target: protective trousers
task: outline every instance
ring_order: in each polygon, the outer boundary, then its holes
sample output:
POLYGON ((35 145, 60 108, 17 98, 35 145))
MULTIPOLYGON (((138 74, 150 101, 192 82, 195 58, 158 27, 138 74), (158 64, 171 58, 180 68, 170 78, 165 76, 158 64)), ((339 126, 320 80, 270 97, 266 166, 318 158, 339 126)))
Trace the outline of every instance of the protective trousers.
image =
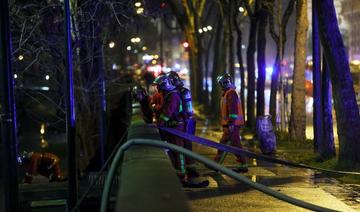
MULTIPOLYGON (((186 120, 186 133, 193 135, 195 135, 196 123, 196 121, 192 118, 190 118, 186 120)), ((195 164, 195 160, 190 157, 186 157, 185 159, 186 165, 188 165, 190 166, 195 164)), ((184 141, 184 148, 188 150, 192 151, 192 142, 186 141, 184 141)))
MULTIPOLYGON (((168 153, 174 167, 175 168, 180 179, 185 179, 186 170, 185 169, 185 162, 184 155, 170 150, 168 153)), ((177 145, 181 147, 184 147, 184 140, 181 138, 171 134, 163 131, 162 133, 161 133, 165 140, 170 143, 173 144, 177 145)), ((185 131, 185 127, 183 124, 179 124, 179 125, 170 128, 172 128, 183 132, 185 131)))
MULTIPOLYGON (((242 149, 242 147, 240 139, 240 126, 234 126, 232 133, 227 126, 223 126, 223 133, 222 137, 220 141, 221 144, 228 144, 229 141, 230 143, 230 145, 238 148, 242 149)), ((242 164, 246 164, 246 160, 244 156, 240 155, 236 155, 237 159, 238 162, 242 164)), ((219 162, 220 159, 223 152, 223 151, 218 150, 218 151, 214 161, 219 162)))

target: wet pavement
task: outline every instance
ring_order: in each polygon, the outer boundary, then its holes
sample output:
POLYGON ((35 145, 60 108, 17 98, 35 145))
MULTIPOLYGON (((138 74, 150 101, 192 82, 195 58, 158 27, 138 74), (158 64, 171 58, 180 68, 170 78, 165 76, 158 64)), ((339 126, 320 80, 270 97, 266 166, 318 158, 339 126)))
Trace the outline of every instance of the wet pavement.
MULTIPOLYGON (((253 181, 268 186, 277 191, 310 203, 340 211, 360 211, 360 185, 352 184, 342 184, 335 179, 327 177, 324 174, 305 169, 293 168, 276 164, 249 159, 249 172, 244 175, 253 181)), ((197 164, 198 171, 211 182, 207 188, 184 188, 191 202, 191 207, 193 211, 287 211, 307 211, 305 209, 289 204, 269 196, 259 191, 253 189, 223 174, 208 169, 201 164, 197 164)), ((204 128, 198 128, 197 135, 216 141, 220 139, 221 133, 220 129, 211 130, 204 128)), ((202 146, 195 143, 192 150, 213 159, 217 153, 214 149, 202 146)), ((235 156, 228 154, 224 162, 225 167, 234 168, 236 164, 235 156)), ((258 151, 256 147, 252 150, 258 151)), ((277 150, 281 152, 287 150, 277 150)))

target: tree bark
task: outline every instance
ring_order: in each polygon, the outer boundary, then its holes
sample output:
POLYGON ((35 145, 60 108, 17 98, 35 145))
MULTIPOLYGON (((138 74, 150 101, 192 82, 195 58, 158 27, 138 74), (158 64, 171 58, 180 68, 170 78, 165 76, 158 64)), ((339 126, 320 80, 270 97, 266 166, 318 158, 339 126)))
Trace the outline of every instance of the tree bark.
POLYGON ((228 9, 229 13, 227 14, 228 24, 228 40, 229 56, 228 54, 229 62, 229 73, 233 78, 235 82, 235 71, 234 60, 235 62, 234 53, 234 48, 233 25, 232 21, 233 15, 233 10, 234 4, 235 2, 230 0, 228 3, 228 9))
POLYGON ((313 0, 312 3, 312 44, 313 52, 312 50, 313 66, 313 106, 313 115, 314 137, 314 152, 318 154, 321 147, 323 142, 323 118, 322 111, 323 105, 322 107, 321 76, 321 48, 319 34, 319 26, 316 7, 316 0, 313 0))
POLYGON ((218 85, 217 80, 216 80, 218 75, 220 74, 223 67, 223 61, 222 57, 224 49, 222 48, 223 30, 224 27, 222 18, 220 18, 219 17, 216 31, 215 40, 218 42, 215 42, 214 49, 218 49, 214 53, 212 76, 212 88, 211 95, 212 115, 212 119, 217 120, 219 116, 220 112, 220 100, 221 90, 218 85))
POLYGON ((270 96, 269 109, 272 120, 273 126, 276 126, 277 118, 277 94, 279 77, 280 67, 280 46, 277 45, 277 48, 275 60, 273 67, 273 71, 271 75, 271 89, 270 96))
MULTIPOLYGON (((276 45, 276 57, 274 62, 273 71, 271 77, 271 89, 269 106, 269 110, 272 117, 272 121, 274 126, 276 126, 277 118, 277 93, 279 86, 279 78, 281 70, 280 63, 284 54, 286 39, 287 41, 286 31, 287 25, 295 4, 295 0, 288 0, 288 4, 282 17, 278 24, 279 29, 279 33, 276 33, 274 21, 274 14, 275 16, 274 8, 275 0, 268 0, 270 14, 269 23, 269 30, 272 37, 276 45)), ((279 13, 276 15, 281 16, 279 13)))
POLYGON ((322 144, 324 144, 320 147, 319 151, 321 158, 325 160, 336 156, 335 146, 334 141, 333 128, 332 105, 331 85, 329 73, 329 69, 325 58, 323 58, 323 62, 322 83, 322 102, 323 108, 322 112, 323 116, 323 140, 322 144))
POLYGON ((247 74, 248 72, 247 81, 247 88, 248 86, 247 95, 247 123, 246 123, 249 128, 254 129, 255 127, 255 56, 254 56, 256 49, 256 42, 257 26, 258 22, 257 15, 257 11, 259 6, 260 0, 256 0, 255 2, 255 6, 253 15, 249 16, 250 18, 250 23, 249 38, 247 52, 247 74))
POLYGON ((257 89, 257 98, 256 115, 259 116, 264 116, 265 106, 265 98, 264 93, 265 89, 266 71, 266 61, 265 57, 266 43, 266 38, 267 16, 267 12, 263 5, 262 5, 258 15, 259 22, 257 40, 257 62, 258 68, 257 89))
POLYGON ((324 49, 325 56, 328 63, 333 89, 334 106, 335 106, 337 124, 340 150, 339 153, 339 162, 354 166, 358 163, 360 163, 360 122, 359 109, 357 105, 353 83, 350 71, 349 62, 344 44, 340 32, 338 25, 333 0, 323 0, 321 1, 317 1, 317 7, 321 42, 324 49))
POLYGON ((295 46, 295 55, 294 53, 295 62, 293 78, 293 85, 292 94, 291 111, 289 131, 291 140, 298 141, 305 141, 306 137, 306 121, 305 98, 305 78, 306 56, 306 46, 308 25, 307 12, 307 4, 306 0, 297 0, 296 9, 296 23, 295 46))
POLYGON ((246 114, 245 101, 245 97, 244 93, 245 87, 245 70, 243 62, 242 51, 242 32, 239 25, 236 20, 237 19, 237 15, 234 15, 234 24, 237 34, 237 56, 239 64, 240 74, 240 96, 241 104, 243 111, 244 114, 246 114))

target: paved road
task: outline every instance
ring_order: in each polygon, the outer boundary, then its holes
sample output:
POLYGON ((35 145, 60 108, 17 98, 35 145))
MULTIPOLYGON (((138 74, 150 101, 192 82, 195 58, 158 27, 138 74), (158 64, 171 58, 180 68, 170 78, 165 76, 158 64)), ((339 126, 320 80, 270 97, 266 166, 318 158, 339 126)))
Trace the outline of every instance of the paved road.
MULTIPOLYGON (((360 211, 360 185, 343 185, 334 179, 328 178, 320 173, 315 173, 310 170, 292 168, 254 160, 249 160, 250 167, 249 172, 245 174, 251 180, 268 186, 275 190, 296 198, 321 206, 341 211, 360 211)), ((285 211, 306 211, 306 210, 281 201, 255 190, 224 175, 208 169, 199 163, 198 168, 202 175, 208 178, 210 185, 206 188, 184 188, 191 202, 192 211, 285 211)), ((194 151, 213 158, 216 152, 212 149, 194 144, 194 151)), ((218 140, 220 133, 215 131, 209 132, 208 131, 202 132, 198 131, 198 135, 209 138, 213 140, 218 140)), ((229 154, 225 160, 224 165, 230 168, 235 166, 235 157, 229 154)))

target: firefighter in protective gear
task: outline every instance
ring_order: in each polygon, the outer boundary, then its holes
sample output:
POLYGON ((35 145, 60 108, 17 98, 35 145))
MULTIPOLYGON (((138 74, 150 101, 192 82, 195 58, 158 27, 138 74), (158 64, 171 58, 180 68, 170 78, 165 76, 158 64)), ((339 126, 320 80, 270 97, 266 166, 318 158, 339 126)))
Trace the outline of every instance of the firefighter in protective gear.
POLYGON ((61 176, 60 164, 60 160, 59 157, 54 154, 45 152, 44 153, 36 152, 24 152, 20 155, 19 160, 20 164, 25 166, 26 170, 26 174, 24 182, 27 183, 31 183, 33 179, 33 176, 39 174, 48 178, 49 178, 49 182, 60 181, 58 182, 62 181, 67 180, 61 176))
POLYGON ((144 121, 147 123, 152 123, 153 113, 150 108, 151 97, 149 96, 144 88, 138 85, 132 89, 132 94, 133 98, 139 102, 141 111, 143 116, 144 121))
MULTIPOLYGON (((221 108, 221 124, 223 128, 223 134, 220 143, 225 144, 229 142, 233 146, 238 148, 242 148, 240 137, 240 129, 244 124, 244 117, 239 97, 232 82, 232 77, 228 74, 224 74, 217 77, 217 82, 221 87, 223 91, 220 104, 221 108)), ((246 160, 242 155, 236 155, 237 161, 241 164, 233 171, 242 172, 247 172, 248 170, 246 160)), ((220 161, 221 156, 223 152, 219 150, 215 158, 216 163, 220 161)))
MULTIPOLYGON (((175 86, 171 84, 169 76, 163 75, 158 77, 154 80, 154 84, 156 84, 159 90, 163 96, 164 103, 159 111, 159 118, 157 121, 157 125, 160 127, 167 127, 175 129, 183 132, 185 131, 185 127, 183 115, 182 103, 180 95, 175 86)), ((169 151, 169 155, 178 176, 182 182, 185 182, 186 173, 185 168, 185 161, 183 155, 173 151, 169 151)), ((168 133, 161 132, 162 139, 168 142, 179 146, 184 147, 184 141, 183 139, 168 133)))
MULTIPOLYGON (((190 90, 184 87, 184 85, 181 79, 178 74, 174 71, 170 71, 167 75, 170 79, 173 86, 174 85, 180 94, 182 102, 183 112, 185 123, 185 125, 186 133, 194 135, 195 134, 196 122, 194 118, 193 119, 193 114, 192 99, 190 90)), ((185 160, 187 166, 186 169, 188 178, 197 177, 201 176, 200 175, 196 170, 195 164, 195 160, 189 157, 186 157, 185 160)), ((184 146, 188 150, 192 151, 192 142, 189 142, 185 141, 184 146)))

